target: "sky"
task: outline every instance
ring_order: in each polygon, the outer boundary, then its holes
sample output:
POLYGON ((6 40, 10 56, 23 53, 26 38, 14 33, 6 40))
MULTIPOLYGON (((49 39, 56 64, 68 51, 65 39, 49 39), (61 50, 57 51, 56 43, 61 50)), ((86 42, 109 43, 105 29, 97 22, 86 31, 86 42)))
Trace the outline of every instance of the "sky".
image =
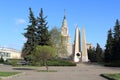
POLYGON ((45 16, 47 16, 46 21, 48 22, 49 30, 56 26, 59 28, 63 25, 62 24, 64 14, 64 10, 66 10, 66 17, 69 30, 69 33, 71 37, 71 43, 75 42, 74 41, 75 29, 78 24, 80 30, 81 32, 82 27, 84 27, 86 34, 86 39, 87 43, 92 43, 94 47, 98 42, 103 49, 106 47, 104 47, 106 43, 107 35, 109 29, 114 27, 116 19, 120 19, 120 0, 1 0, 0 3, 0 47, 4 47, 13 48, 18 50, 22 50, 23 46, 26 41, 25 37, 22 34, 26 32, 24 29, 28 27, 27 26, 29 23, 29 8, 31 7, 35 17, 37 17, 39 14, 41 8, 43 8, 44 17, 45 16))

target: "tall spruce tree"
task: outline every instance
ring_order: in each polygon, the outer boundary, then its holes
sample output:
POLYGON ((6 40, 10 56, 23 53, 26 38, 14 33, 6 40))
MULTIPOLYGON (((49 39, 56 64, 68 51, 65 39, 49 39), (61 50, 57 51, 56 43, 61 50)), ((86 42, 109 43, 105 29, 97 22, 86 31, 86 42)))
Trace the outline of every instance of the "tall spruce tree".
POLYGON ((22 52, 22 57, 25 57, 27 55, 31 54, 31 53, 37 44, 36 41, 36 27, 37 23, 36 22, 36 18, 35 18, 31 8, 29 8, 29 24, 27 28, 24 30, 27 30, 26 33, 23 34, 26 39, 27 39, 26 43, 24 43, 24 46, 22 52))
POLYGON ((50 35, 48 29, 46 20, 47 16, 44 17, 43 14, 43 9, 41 8, 39 15, 37 18, 37 44, 42 46, 45 45, 50 45, 50 35))
POLYGON ((114 36, 113 42, 112 55, 112 61, 116 61, 120 60, 120 24, 118 19, 117 18, 116 23, 114 27, 114 32, 113 36, 114 36))
POLYGON ((103 54, 102 49, 98 43, 97 42, 96 53, 96 58, 97 62, 102 62, 102 52, 103 54))
POLYGON ((111 28, 108 32, 107 41, 105 42, 107 42, 105 46, 106 48, 105 47, 104 58, 105 63, 106 62, 110 62, 112 58, 112 54, 111 56, 112 52, 113 42, 113 38, 112 34, 113 36, 111 28))
POLYGON ((91 48, 91 46, 88 50, 88 59, 92 62, 97 62, 96 57, 96 52, 95 48, 91 48))

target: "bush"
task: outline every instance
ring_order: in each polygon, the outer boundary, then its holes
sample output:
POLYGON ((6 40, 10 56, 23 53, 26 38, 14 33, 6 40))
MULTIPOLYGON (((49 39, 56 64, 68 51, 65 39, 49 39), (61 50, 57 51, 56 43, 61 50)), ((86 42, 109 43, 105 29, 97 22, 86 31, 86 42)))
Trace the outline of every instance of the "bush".
POLYGON ((19 61, 21 60, 19 59, 9 59, 4 63, 6 64, 14 66, 17 66, 19 61))
POLYGON ((37 63, 38 64, 42 62, 45 64, 47 60, 52 58, 56 56, 56 51, 53 47, 47 46, 37 46, 32 53, 32 54, 31 56, 30 54, 32 63, 37 63))
POLYGON ((112 67, 120 67, 120 61, 113 61, 115 62, 104 63, 105 66, 112 67))
POLYGON ((76 63, 73 62, 68 60, 55 59, 51 60, 48 60, 47 62, 48 66, 76 66, 76 63))
POLYGON ((4 63, 4 60, 2 56, 0 59, 0 63, 4 63))

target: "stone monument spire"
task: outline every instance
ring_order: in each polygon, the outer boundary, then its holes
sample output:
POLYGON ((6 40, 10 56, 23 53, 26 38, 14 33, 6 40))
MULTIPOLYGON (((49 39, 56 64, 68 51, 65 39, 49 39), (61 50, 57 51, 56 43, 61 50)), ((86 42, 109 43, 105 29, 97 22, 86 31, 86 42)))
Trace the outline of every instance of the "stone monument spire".
POLYGON ((82 62, 88 62, 88 57, 87 50, 86 41, 86 37, 84 28, 82 28, 82 62))
POLYGON ((80 50, 81 52, 80 41, 80 32, 78 26, 77 26, 75 31, 75 35, 74 48, 74 62, 79 62, 81 57, 81 53, 80 50))

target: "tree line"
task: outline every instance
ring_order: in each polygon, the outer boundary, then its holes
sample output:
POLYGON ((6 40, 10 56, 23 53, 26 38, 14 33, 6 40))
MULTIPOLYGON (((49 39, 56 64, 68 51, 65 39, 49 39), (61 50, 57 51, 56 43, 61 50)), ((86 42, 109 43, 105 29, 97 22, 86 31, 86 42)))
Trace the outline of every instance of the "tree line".
POLYGON ((44 18, 43 13, 43 12, 42 8, 41 8, 39 16, 36 18, 35 18, 31 8, 29 8, 29 24, 27 28, 25 29, 26 31, 27 32, 23 34, 24 36, 27 40, 25 44, 24 45, 22 52, 22 56, 24 57, 26 55, 32 54, 31 53, 36 46, 37 45, 50 45, 50 34, 48 33, 48 29, 46 19, 45 21, 46 17, 46 15, 44 18))
POLYGON ((35 65, 40 65, 44 63, 45 66, 48 58, 49 59, 55 57, 59 57, 60 55, 64 56, 64 54, 67 54, 67 51, 64 45, 63 43, 62 45, 61 36, 60 29, 59 29, 56 27, 55 27, 49 31, 48 28, 48 22, 46 20, 47 16, 44 16, 43 13, 43 9, 41 8, 39 15, 40 16, 35 17, 33 12, 31 8, 29 8, 29 23, 27 27, 28 28, 25 28, 26 33, 23 33, 24 37, 27 39, 25 43, 24 44, 22 51, 22 55, 21 55, 24 59, 25 60, 30 62, 35 65))
POLYGON ((101 48, 99 43, 97 43, 96 49, 95 47, 93 48, 90 47, 88 50, 88 58, 90 62, 98 62, 98 63, 103 61, 103 52, 104 52, 102 48, 101 48))
MULTIPOLYGON (((57 54, 55 55, 58 56, 65 56, 67 53, 67 51, 64 45, 63 43, 62 45, 61 36, 60 29, 59 29, 56 27, 55 27, 49 31, 48 28, 48 22, 46 20, 47 16, 44 16, 43 13, 43 9, 41 8, 39 15, 40 16, 35 17, 33 12, 31 8, 29 8, 29 24, 25 30, 27 31, 23 34, 24 36, 27 40, 24 44, 24 46, 22 52, 22 57, 24 57, 24 59, 29 60, 33 58, 37 53, 35 50, 38 50, 39 53, 41 51, 39 51, 37 47, 38 45, 40 49, 42 47, 40 46, 45 46, 50 47, 49 49, 45 47, 43 48, 48 49, 49 53, 50 51, 50 49, 52 49, 51 52, 54 48, 56 52, 52 51, 57 54)), ((113 31, 112 29, 108 30, 107 40, 106 41, 105 50, 102 49, 98 43, 97 44, 96 48, 92 48, 88 49, 88 57, 91 62, 103 62, 108 63, 106 62, 110 63, 118 61, 119 63, 120 59, 120 24, 118 19, 117 18, 113 31)), ((40 58, 41 56, 41 55, 39 56, 40 58)), ((46 56, 42 55, 43 56, 45 57, 46 56)), ((37 55, 36 57, 38 57, 37 55)), ((49 56, 50 58, 50 55, 49 56)), ((35 58, 34 59, 35 61, 35 58)))
POLYGON ((120 23, 118 19, 117 18, 113 31, 112 29, 108 30, 107 42, 106 43, 105 47, 106 47, 104 55, 105 56, 104 59, 105 62, 111 62, 109 63, 116 62, 120 62, 120 23))
POLYGON ((115 23, 115 27, 114 25, 113 30, 111 29, 108 30, 107 38, 105 46, 105 50, 102 50, 102 47, 101 49, 99 44, 98 43, 96 49, 93 48, 92 50, 91 47, 88 51, 88 56, 90 61, 93 62, 103 62, 109 64, 109 63, 113 65, 114 64, 120 65, 120 64, 117 63, 120 63, 120 23, 118 19, 117 19, 115 23))

